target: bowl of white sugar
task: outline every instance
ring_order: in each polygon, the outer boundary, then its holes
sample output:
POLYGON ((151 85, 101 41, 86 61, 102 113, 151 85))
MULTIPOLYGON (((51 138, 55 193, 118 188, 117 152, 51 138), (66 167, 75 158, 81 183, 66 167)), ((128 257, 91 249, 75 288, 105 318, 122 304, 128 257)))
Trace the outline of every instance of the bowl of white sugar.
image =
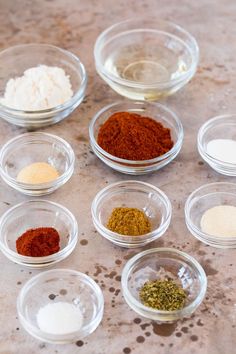
POLYGON ((59 122, 70 114, 83 100, 85 93, 87 78, 85 68, 77 56, 63 49, 51 45, 41 44, 24 44, 11 47, 0 52, 0 116, 7 121, 18 126, 34 129, 53 124, 59 122))
POLYGON ((236 176, 236 114, 229 114, 212 118, 202 125, 198 133, 198 150, 202 158, 216 171, 224 175, 232 176, 236 176))
POLYGON ((211 246, 222 248, 236 248, 236 184, 224 182, 217 182, 215 183, 207 184, 202 186, 193 192, 188 198, 185 205, 185 218, 186 224, 190 232, 199 240, 211 246))
POLYGON ((42 341, 57 344, 63 344, 75 342, 91 334, 98 326, 102 320, 104 307, 104 301, 102 292, 100 288, 93 279, 86 275, 77 271, 68 269, 54 269, 39 274, 30 279, 23 287, 20 292, 17 301, 17 308, 19 319, 24 329, 34 337, 42 341))

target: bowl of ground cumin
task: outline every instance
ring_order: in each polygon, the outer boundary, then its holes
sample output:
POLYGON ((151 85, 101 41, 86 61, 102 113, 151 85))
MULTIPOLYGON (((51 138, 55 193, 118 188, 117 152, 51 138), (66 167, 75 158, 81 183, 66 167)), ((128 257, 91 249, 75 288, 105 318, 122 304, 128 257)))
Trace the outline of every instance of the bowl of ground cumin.
POLYGON ((91 122, 89 129, 91 147, 96 155, 106 164, 110 167, 122 173, 134 175, 140 175, 155 171, 163 167, 172 161, 177 155, 181 148, 183 140, 183 128, 181 122, 175 113, 165 106, 158 103, 142 102, 140 101, 132 102, 123 101, 114 103, 103 108, 95 115, 91 122))
POLYGON ((171 218, 172 210, 171 204, 165 193, 155 186, 144 182, 132 180, 128 180, 111 184, 106 187, 97 193, 92 203, 91 210, 93 222, 95 227, 99 234, 116 245, 127 248, 135 248, 144 246, 164 235, 169 226, 171 218))

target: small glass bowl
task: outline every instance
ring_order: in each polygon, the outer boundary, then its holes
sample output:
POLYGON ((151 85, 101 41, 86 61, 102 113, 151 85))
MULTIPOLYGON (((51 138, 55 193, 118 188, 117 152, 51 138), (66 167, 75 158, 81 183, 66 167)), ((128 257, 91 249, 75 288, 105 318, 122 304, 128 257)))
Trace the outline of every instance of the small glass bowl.
POLYGON ((130 99, 141 100, 156 100, 174 93, 184 86, 195 74, 199 58, 199 51, 197 43, 193 36, 179 26, 172 23, 155 18, 139 18, 118 23, 110 27, 100 34, 96 41, 94 49, 94 53, 96 68, 98 73, 102 78, 113 90, 130 99))
POLYGON ((24 285, 19 294, 17 301, 17 309, 20 321, 25 330, 34 337, 42 341, 57 344, 64 344, 74 342, 85 337, 94 332, 102 320, 104 307, 104 301, 102 292, 100 288, 93 279, 86 275, 77 271, 68 269, 57 269, 44 272, 33 277, 24 285), (66 302, 78 306, 83 316, 83 323, 81 329, 78 331, 62 335, 49 334, 41 330, 38 326, 36 316, 40 308, 50 303, 55 303, 58 302, 66 302))
POLYGON ((203 215, 207 210, 216 206, 223 205, 227 205, 236 206, 236 184, 232 183, 222 182, 218 182, 214 183, 208 184, 202 186, 194 191, 188 198, 185 205, 185 218, 186 224, 189 230, 194 237, 208 245, 220 248, 236 248, 236 237, 223 237, 215 236, 204 233, 201 229, 201 219, 203 215))
POLYGON ((97 113, 92 120, 89 127, 90 143, 95 154, 106 164, 110 167, 122 173, 134 175, 140 175, 155 171, 163 167, 172 161, 178 154, 182 146, 184 134, 181 122, 175 113, 163 105, 158 103, 144 102, 139 101, 135 102, 130 102, 120 101, 106 106, 97 113), (169 128, 171 132, 171 137, 174 143, 173 147, 166 153, 153 159, 136 161, 132 160, 128 160, 116 157, 110 154, 104 150, 98 145, 97 140, 98 133, 101 126, 111 115, 118 112, 130 112, 150 117, 156 121, 162 123, 164 127, 169 128))
POLYGON ((122 277, 121 281, 123 294, 128 305, 136 312, 140 315, 149 319, 162 323, 173 322, 185 317, 189 317, 197 308, 201 303, 205 295, 207 287, 207 280, 206 275, 202 267, 194 258, 183 252, 169 248, 153 248, 140 253, 131 258, 126 264, 122 272, 122 277), (163 280, 165 279, 172 280, 184 289, 187 294, 186 304, 181 310, 169 311, 157 310, 142 304, 139 297, 139 291, 145 282, 157 279, 163 280))
POLYGON ((171 204, 167 196, 158 188, 150 184, 138 181, 125 181, 112 184, 103 189, 97 194, 92 203, 91 210, 93 222, 96 229, 101 235, 113 243, 119 246, 129 248, 141 247, 157 239, 163 235, 169 226, 171 218, 172 210, 171 204), (126 207, 137 208, 143 211, 151 221, 152 231, 146 234, 138 236, 128 236, 119 234, 108 229, 106 225, 113 209, 117 207, 126 207))
POLYGON ((35 132, 33 133, 26 133, 18 136, 12 139, 5 144, 0 151, 0 175, 7 184, 21 193, 32 196, 42 196, 53 192, 67 182, 73 174, 75 159, 74 153, 70 145, 66 141, 61 138, 51 134, 39 132, 35 132), (59 172, 59 177, 49 182, 45 183, 34 184, 24 183, 17 181, 17 176, 21 169, 35 162, 46 162, 53 166, 59 172))
POLYGON ((76 245, 78 237, 78 227, 76 219, 70 211, 61 205, 56 203, 44 200, 31 200, 18 204, 11 208, 2 215, 0 219, 0 249, 7 258, 14 262, 27 267, 38 269, 50 266, 68 257, 74 249, 76 245), (34 229, 40 227, 52 227, 56 229, 60 236, 60 251, 51 255, 42 257, 36 257, 24 256, 17 253, 16 246, 16 240, 26 231, 30 229, 34 229))
POLYGON ((217 159, 211 156, 207 151, 207 145, 211 140, 218 139, 231 139, 236 141, 236 114, 231 114, 229 115, 224 115, 213 118, 204 123, 199 130, 198 135, 198 149, 199 153, 205 162, 206 162, 216 171, 224 175, 231 176, 236 176, 236 164, 228 163, 217 159))
POLYGON ((70 114, 82 101, 84 97, 87 81, 87 77, 85 69, 77 56, 63 49, 51 45, 41 44, 24 44, 11 47, 0 52, 0 97, 3 97, 6 85, 9 79, 22 76, 25 70, 40 65, 55 66, 63 69, 70 78, 73 92, 72 98, 61 105, 52 108, 36 111, 27 111, 14 109, 0 103, 0 116, 10 123, 27 128, 34 129, 50 125, 59 122, 70 114))

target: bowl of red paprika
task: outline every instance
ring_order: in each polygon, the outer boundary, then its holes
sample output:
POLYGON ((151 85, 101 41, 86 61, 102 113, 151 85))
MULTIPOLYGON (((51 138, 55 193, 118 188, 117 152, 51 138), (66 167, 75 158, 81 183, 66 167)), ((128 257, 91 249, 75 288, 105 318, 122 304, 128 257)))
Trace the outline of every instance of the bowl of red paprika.
POLYGON ((155 171, 163 167, 172 161, 178 154, 182 146, 184 133, 182 124, 177 115, 167 107, 159 103, 136 101, 120 101, 109 105, 97 112, 91 122, 89 127, 90 143, 93 150, 97 157, 110 167, 122 173, 134 175, 140 175, 155 171))
POLYGON ((7 258, 14 262, 27 267, 34 268, 42 268, 50 266, 68 257, 75 247, 78 239, 78 225, 76 220, 71 212, 60 204, 44 200, 30 200, 19 204, 11 208, 3 214, 0 220, 0 249, 7 258))

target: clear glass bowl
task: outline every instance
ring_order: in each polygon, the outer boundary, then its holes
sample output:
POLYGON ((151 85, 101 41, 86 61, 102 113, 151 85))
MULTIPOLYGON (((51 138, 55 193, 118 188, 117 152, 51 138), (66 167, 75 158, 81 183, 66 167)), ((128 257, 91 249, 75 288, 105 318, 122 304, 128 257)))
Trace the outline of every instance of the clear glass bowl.
POLYGON ((205 295, 207 287, 207 280, 205 272, 199 263, 191 256, 183 252, 169 248, 156 248, 147 250, 136 255, 128 261, 123 269, 121 283, 124 297, 128 305, 136 312, 140 315, 149 319, 162 323, 173 322, 185 317, 189 317, 197 308, 201 303, 205 295), (142 304, 139 297, 139 291, 145 282, 157 279, 162 280, 166 279, 174 281, 186 291, 187 295, 185 306, 180 310, 170 311, 156 310, 142 304))
POLYGON ((91 146, 95 154, 106 164, 110 167, 122 173, 134 175, 140 175, 155 171, 163 167, 172 161, 178 154, 182 146, 184 133, 181 122, 175 113, 163 105, 158 103, 144 102, 139 101, 135 102, 129 101, 116 102, 105 107, 98 112, 91 121, 89 129, 90 141, 91 146), (97 140, 98 133, 101 126, 110 116, 117 112, 130 112, 149 117, 163 124, 163 126, 171 130, 171 137, 175 145, 166 153, 153 159, 138 161, 128 160, 116 157, 110 154, 104 150, 98 145, 97 140))
POLYGON ((93 332, 97 328, 103 317, 104 303, 103 295, 100 288, 93 279, 86 275, 77 271, 68 269, 57 269, 44 272, 33 277, 24 285, 19 294, 17 301, 17 309, 20 321, 25 330, 31 335, 40 340, 56 344, 64 344, 74 342, 87 336, 93 332), (36 316, 40 308, 50 303, 55 303, 57 302, 66 302, 78 306, 83 316, 83 324, 79 331, 62 335, 49 334, 41 330, 38 326, 36 316), (55 297, 52 301, 49 296, 53 294, 55 297))
POLYGON ((73 94, 72 98, 63 104, 52 108, 38 111, 24 111, 11 108, 0 103, 0 116, 7 121, 18 126, 26 127, 32 129, 38 128, 56 123, 68 116, 83 100, 85 93, 87 78, 85 68, 77 56, 63 49, 51 45, 41 44, 24 44, 15 46, 14 46, 0 52, 0 98, 4 95, 6 85, 9 79, 22 76, 25 70, 39 65, 56 66, 62 68, 70 78, 72 86, 73 94))
POLYGON ((201 219, 203 215, 207 210, 216 206, 223 205, 227 205, 236 206, 236 184, 232 183, 222 182, 218 182, 214 183, 208 184, 202 186, 194 191, 188 198, 185 205, 185 218, 186 224, 189 230, 194 237, 208 245, 220 248, 236 248, 236 237, 220 237, 214 236, 204 233, 201 229, 201 219))
POLYGON ((78 227, 76 219, 70 211, 61 205, 56 203, 45 200, 31 200, 18 204, 11 208, 2 215, 0 221, 0 249, 7 258, 20 265, 32 268, 42 268, 50 266, 68 257, 74 249, 76 245, 78 237, 78 227), (39 227, 52 227, 56 229, 60 236, 60 248, 59 252, 43 257, 36 257, 24 256, 17 253, 16 246, 16 241, 25 231, 39 227))
POLYGON ((206 162, 216 171, 224 175, 232 176, 236 176, 236 164, 230 163, 225 162, 217 159, 210 155, 207 151, 207 145, 211 140, 220 139, 227 139, 236 140, 236 114, 232 114, 228 115, 224 115, 213 118, 204 123, 199 130, 198 135, 198 150, 201 156, 204 160, 206 162))
POLYGON ((170 22, 164 21, 157 18, 139 18, 118 23, 110 27, 100 34, 96 41, 94 49, 94 53, 96 68, 98 73, 102 78, 113 90, 130 99, 141 100, 157 100, 165 96, 171 95, 184 86, 195 74, 199 58, 199 51, 197 43, 193 36, 180 27, 170 22))
POLYGON ((153 185, 138 181, 125 181, 112 184, 103 189, 97 194, 92 203, 91 210, 94 226, 101 235, 113 243, 119 246, 129 248, 141 247, 157 239, 163 235, 169 226, 172 212, 171 204, 167 196, 159 189, 153 185), (152 228, 152 232, 139 236, 133 236, 121 235, 115 232, 110 231, 106 226, 113 209, 117 207, 126 207, 137 208, 143 211, 150 220, 152 228))
POLYGON ((74 153, 70 145, 63 139, 54 135, 40 132, 36 132, 32 133, 27 133, 17 136, 6 143, 0 150, 0 175, 7 184, 13 188, 24 194, 32 196, 42 196, 53 192, 67 182, 73 174, 75 159, 74 153), (54 167, 59 173, 59 177, 49 182, 45 183, 34 184, 24 183, 17 181, 17 176, 21 169, 35 162, 43 162, 48 163, 54 167))

